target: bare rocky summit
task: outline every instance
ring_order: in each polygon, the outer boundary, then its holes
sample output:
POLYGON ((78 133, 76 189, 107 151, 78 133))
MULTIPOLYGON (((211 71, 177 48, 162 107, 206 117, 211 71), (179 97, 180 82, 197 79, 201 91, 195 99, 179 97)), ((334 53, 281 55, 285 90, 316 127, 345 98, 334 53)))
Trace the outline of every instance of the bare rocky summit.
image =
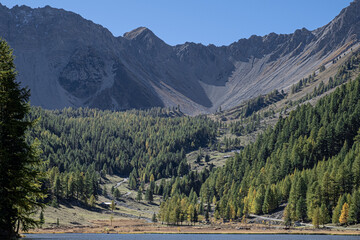
POLYGON ((265 36, 253 36, 248 39, 242 39, 227 46, 202 45, 188 42, 174 46, 168 45, 147 28, 141 27, 127 33, 122 37, 115 37, 105 28, 88 20, 83 19, 80 15, 60 9, 48 7, 34 9, 24 6, 17 6, 10 9, 0 4, 0 29, 1 37, 8 41, 15 53, 19 80, 32 90, 31 104, 53 109, 67 107, 95 107, 103 109, 121 110, 133 108, 147 108, 157 106, 180 106, 185 113, 192 114, 213 112, 221 106, 224 109, 238 105, 242 101, 258 95, 267 93, 275 89, 285 89, 336 57, 359 42, 360 32, 360 0, 355 0, 328 24, 313 31, 305 29, 296 30, 293 34, 279 34, 271 33, 265 36))

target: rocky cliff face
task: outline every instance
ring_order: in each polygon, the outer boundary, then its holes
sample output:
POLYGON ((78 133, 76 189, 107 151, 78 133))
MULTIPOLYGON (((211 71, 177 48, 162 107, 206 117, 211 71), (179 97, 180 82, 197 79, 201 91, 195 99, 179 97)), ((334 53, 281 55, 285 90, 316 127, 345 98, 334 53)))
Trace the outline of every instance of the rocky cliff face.
POLYGON ((10 9, 0 5, 0 35, 9 42, 15 53, 19 81, 30 87, 32 94, 30 103, 52 109, 70 106, 75 107, 86 106, 104 109, 113 109, 146 108, 156 106, 180 106, 183 111, 190 114, 212 112, 220 107, 229 108, 239 104, 243 100, 277 89, 285 89, 336 56, 340 52, 358 43, 360 32, 360 1, 356 0, 346 8, 329 24, 313 31, 302 29, 288 35, 271 33, 263 37, 253 36, 248 39, 242 39, 228 46, 217 47, 213 45, 205 46, 200 44, 186 43, 175 46, 169 46, 148 29, 141 27, 127 33, 122 37, 115 37, 106 29, 74 13, 49 7, 33 9, 23 6, 10 9))

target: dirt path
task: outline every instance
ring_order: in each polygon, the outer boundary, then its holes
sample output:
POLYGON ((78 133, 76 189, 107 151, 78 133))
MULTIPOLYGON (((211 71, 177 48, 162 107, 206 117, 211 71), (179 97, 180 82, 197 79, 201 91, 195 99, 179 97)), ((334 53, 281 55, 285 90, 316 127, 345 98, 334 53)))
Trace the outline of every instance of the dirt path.
MULTIPOLYGON (((123 200, 121 201, 116 200, 114 196, 112 194, 110 197, 116 204, 116 205, 133 210, 144 212, 151 214, 153 214, 153 211, 141 210, 138 208, 130 205, 125 202, 128 201, 133 201, 135 200, 131 198, 128 196, 132 193, 129 191, 122 195, 123 200)), ((123 180, 119 182, 114 185, 114 188, 116 188, 120 187, 123 183, 128 182, 129 179, 128 178, 124 178, 123 180)), ((132 215, 123 213, 125 214, 119 215, 122 216, 136 218, 139 216, 132 215)), ((147 221, 147 222, 151 222, 151 220, 152 219, 140 216, 138 217, 147 221)))
POLYGON ((119 188, 117 187, 121 186, 121 184, 127 182, 128 180, 128 178, 124 178, 123 180, 117 183, 116 184, 114 187, 115 188, 119 188))

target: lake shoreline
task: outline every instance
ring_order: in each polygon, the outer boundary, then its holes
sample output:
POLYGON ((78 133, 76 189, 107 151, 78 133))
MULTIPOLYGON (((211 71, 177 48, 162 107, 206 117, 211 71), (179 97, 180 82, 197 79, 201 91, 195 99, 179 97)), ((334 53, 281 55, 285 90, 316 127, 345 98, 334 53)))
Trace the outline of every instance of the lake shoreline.
MULTIPOLYGON (((132 235, 151 234, 158 235, 156 234, 167 235, 172 234, 177 235, 175 234, 182 235, 191 235, 195 234, 200 235, 204 235, 208 234, 215 235, 306 235, 320 235, 324 236, 328 235, 333 236, 360 236, 360 233, 315 233, 317 232, 311 233, 303 233, 295 232, 291 233, 273 232, 274 233, 267 232, 261 233, 263 232, 239 232, 235 233, 231 232, 225 232, 221 233, 217 232, 181 232, 177 233, 171 232, 125 232, 117 233, 119 232, 114 232, 112 233, 106 233, 106 234, 117 235, 132 235)), ((30 231, 26 233, 22 233, 22 235, 27 234, 27 235, 36 234, 105 234, 104 232, 80 232, 82 233, 76 232, 34 232, 30 231)))
POLYGON ((94 220, 91 225, 85 226, 66 226, 54 227, 40 228, 29 231, 27 234, 51 234, 74 233, 121 234, 246 234, 269 235, 273 235, 277 234, 282 235, 339 235, 360 236, 360 231, 352 229, 321 229, 302 228, 296 227, 288 229, 284 229, 284 226, 279 226, 277 225, 271 226, 260 224, 244 224, 236 222, 230 223, 210 224, 188 225, 181 225, 177 226, 169 225, 163 225, 159 223, 151 223, 138 219, 121 219, 117 220, 114 220, 112 224, 108 221, 104 220, 94 220))

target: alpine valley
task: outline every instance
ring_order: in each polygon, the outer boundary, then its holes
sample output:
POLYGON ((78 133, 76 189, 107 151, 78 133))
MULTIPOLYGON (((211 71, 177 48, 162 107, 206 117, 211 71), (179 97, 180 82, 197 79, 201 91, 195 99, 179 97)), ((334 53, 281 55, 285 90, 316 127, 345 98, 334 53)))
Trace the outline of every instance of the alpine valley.
MULTIPOLYGON (((204 45, 187 42, 176 46, 168 45, 147 28, 140 27, 117 38, 105 28, 69 11, 47 7, 34 9, 24 6, 8 8, 0 4, 0 89, 3 94, 0 98, 0 140, 8 145, 0 145, 0 190, 9 193, 1 184, 6 184, 22 194, 27 205, 20 201, 15 210, 27 221, 38 226, 33 232, 144 233, 222 233, 359 234, 360 222, 360 0, 355 0, 328 24, 312 31, 303 28, 291 34, 271 34, 241 39, 227 46, 204 45), (17 180, 2 175, 13 176, 5 163, 18 173, 11 156, 20 160, 6 136, 10 136, 31 150, 28 160, 37 159, 42 164, 30 167, 35 177, 25 178, 39 195, 26 194, 17 180), (7 114, 18 105, 7 104, 23 100, 22 114, 7 114), (27 104, 27 92, 14 83, 15 75, 22 87, 29 86, 31 108, 27 104), (27 124, 23 129, 24 135, 19 138, 18 122, 27 124), (5 89, 15 89, 11 91, 23 96, 16 98, 5 89), (34 212, 31 204, 46 207, 34 212), (14 65, 12 54, 7 44, 14 50, 14 65)), ((3 206, 14 207, 9 202, 18 200, 8 194, 3 194, 0 211, 8 213, 3 206)))

